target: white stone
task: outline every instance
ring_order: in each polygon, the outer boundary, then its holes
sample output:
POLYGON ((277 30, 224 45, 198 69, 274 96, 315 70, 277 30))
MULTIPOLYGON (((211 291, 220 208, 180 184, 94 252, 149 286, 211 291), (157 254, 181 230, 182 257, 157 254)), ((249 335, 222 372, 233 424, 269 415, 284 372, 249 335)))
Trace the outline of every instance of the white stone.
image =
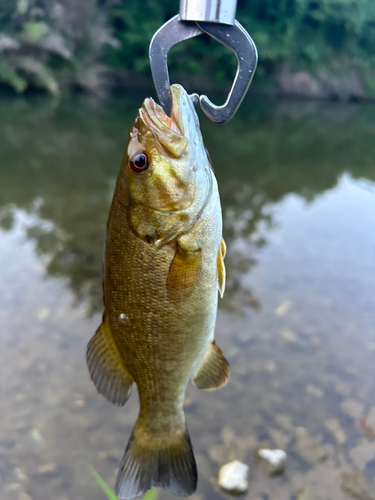
POLYGON ((281 317, 285 315, 288 312, 292 305, 292 302, 289 300, 287 300, 277 307, 277 308, 275 311, 274 310, 275 314, 281 317))
POLYGON ((260 459, 262 459, 267 467, 269 473, 272 474, 280 473, 284 471, 286 464, 287 455, 285 451, 280 449, 258 449, 258 455, 260 459))
POLYGON ((229 492, 244 493, 248 490, 248 476, 249 470, 248 466, 244 464, 237 460, 235 460, 221 467, 219 471, 218 478, 218 482, 219 486, 229 492))

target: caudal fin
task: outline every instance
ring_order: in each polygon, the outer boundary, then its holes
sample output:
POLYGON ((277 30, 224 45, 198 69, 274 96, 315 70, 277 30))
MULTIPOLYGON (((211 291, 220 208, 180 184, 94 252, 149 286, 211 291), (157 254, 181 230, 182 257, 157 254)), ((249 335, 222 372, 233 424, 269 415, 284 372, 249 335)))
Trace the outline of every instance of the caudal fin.
POLYGON ((153 433, 137 432, 135 427, 131 436, 123 458, 121 464, 116 483, 116 494, 120 500, 128 500, 143 494, 153 487, 160 487, 180 496, 189 496, 195 492, 197 484, 197 469, 189 434, 186 426, 184 432, 176 434, 171 432, 153 433))

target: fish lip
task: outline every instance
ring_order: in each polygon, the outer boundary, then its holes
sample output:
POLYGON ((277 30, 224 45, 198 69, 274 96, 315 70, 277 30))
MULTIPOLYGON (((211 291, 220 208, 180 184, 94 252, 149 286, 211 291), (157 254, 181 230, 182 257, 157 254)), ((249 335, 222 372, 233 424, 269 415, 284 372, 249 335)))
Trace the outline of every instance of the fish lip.
POLYGON ((151 119, 151 123, 147 123, 153 128, 155 128, 159 122, 163 128, 166 127, 170 130, 170 119, 161 106, 154 101, 151 97, 145 99, 143 108, 145 112, 146 118, 151 119))
POLYGON ((194 105, 185 89, 179 84, 172 84, 169 89, 169 93, 172 103, 171 121, 177 125, 182 135, 186 137, 188 130, 185 130, 184 125, 180 112, 183 107, 184 101, 186 101, 191 109, 189 111, 195 112, 194 105))
MULTIPOLYGON (((170 119, 166 114, 162 108, 151 98, 146 98, 139 112, 139 118, 154 137, 159 152, 163 153, 172 158, 180 158, 185 152, 188 145, 188 140, 179 126, 179 120, 175 119, 174 114, 170 119)), ((178 100, 174 99, 175 104, 175 108, 178 107, 178 100)))
POLYGON ((184 88, 179 84, 172 84, 169 89, 169 93, 172 103, 172 107, 171 118, 167 115, 162 107, 151 98, 146 98, 144 102, 144 109, 146 112, 146 117, 150 119, 152 123, 147 123, 153 128, 159 124, 161 125, 160 129, 166 128, 182 136, 186 136, 183 126, 179 111, 181 110, 182 104, 186 98, 191 106, 194 107, 194 106, 184 88))
POLYGON ((178 133, 184 135, 180 125, 179 113, 178 112, 181 106, 181 102, 186 92, 181 85, 177 84, 172 84, 169 89, 169 93, 172 103, 172 107, 171 118, 167 115, 162 107, 151 98, 146 98, 145 100, 146 106, 145 106, 149 119, 150 117, 152 122, 155 126, 157 121, 165 127, 178 133), (178 130, 174 130, 173 124, 178 126, 178 130))
MULTIPOLYGON (((153 131, 157 131, 161 132, 166 129, 173 132, 178 136, 184 136, 179 126, 178 120, 174 120, 174 114, 170 117, 166 114, 162 107, 151 98, 150 97, 145 99, 144 103, 141 109, 142 111, 142 117, 147 119, 146 125, 150 127, 153 131)), ((178 98, 173 91, 172 98, 173 104, 175 111, 179 108, 178 98)))
POLYGON ((172 108, 171 117, 176 118, 178 118, 178 114, 177 112, 180 106, 180 102, 182 98, 183 93, 183 89, 181 85, 177 84, 172 84, 169 89, 169 93, 172 103, 172 108))

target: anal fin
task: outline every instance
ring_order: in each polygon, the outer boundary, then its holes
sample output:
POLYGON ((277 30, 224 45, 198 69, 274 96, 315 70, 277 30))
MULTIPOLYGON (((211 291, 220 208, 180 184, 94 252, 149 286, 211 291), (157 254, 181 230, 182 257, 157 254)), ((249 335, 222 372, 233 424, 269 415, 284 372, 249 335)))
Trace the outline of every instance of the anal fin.
POLYGON ((213 390, 219 388, 228 382, 230 374, 230 367, 220 348, 216 344, 214 340, 207 350, 198 368, 192 378, 193 381, 198 388, 204 390, 213 390))
POLYGON ((99 327, 94 336, 87 345, 87 362, 91 377, 99 393, 105 396, 107 400, 118 406, 123 406, 130 396, 133 379, 126 369, 117 347, 111 333, 108 320, 104 315, 103 323, 99 327))
POLYGON ((224 262, 224 258, 226 253, 226 245, 224 240, 222 237, 217 259, 218 282, 218 287, 220 294, 221 298, 223 298, 225 287, 226 275, 226 271, 224 262))

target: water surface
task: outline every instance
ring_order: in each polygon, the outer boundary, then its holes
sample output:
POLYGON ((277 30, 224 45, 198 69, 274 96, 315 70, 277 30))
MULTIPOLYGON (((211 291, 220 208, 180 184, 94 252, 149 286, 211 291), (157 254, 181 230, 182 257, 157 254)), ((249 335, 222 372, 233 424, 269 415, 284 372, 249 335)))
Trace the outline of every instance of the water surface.
MULTIPOLYGON (((199 486, 193 500, 215 500, 227 496, 214 485, 218 466, 236 457, 250 465, 250 488, 246 500, 343 500, 353 498, 341 486, 346 473, 361 471, 372 486, 375 472, 375 311, 375 106, 343 104, 262 101, 246 100, 232 123, 218 127, 202 117, 202 129, 220 186, 224 218, 224 234, 228 246, 226 294, 219 307, 216 338, 232 366, 231 382, 218 392, 202 393, 190 385, 186 397, 187 420, 198 462, 199 486), (288 451, 288 467, 285 475, 270 478, 253 459, 256 446, 278 447, 288 451)), ((112 487, 121 457, 139 409, 136 390, 124 408, 115 408, 97 393, 88 375, 85 360, 85 347, 100 322, 102 250, 108 209, 127 134, 143 96, 132 95, 125 99, 102 101, 78 96, 57 102, 41 97, 1 101, 0 114, 0 313, 1 320, 0 479, 1 500, 101 500, 105 498, 88 471, 93 465, 112 487)), ((161 498, 173 498, 163 491, 161 498)))

